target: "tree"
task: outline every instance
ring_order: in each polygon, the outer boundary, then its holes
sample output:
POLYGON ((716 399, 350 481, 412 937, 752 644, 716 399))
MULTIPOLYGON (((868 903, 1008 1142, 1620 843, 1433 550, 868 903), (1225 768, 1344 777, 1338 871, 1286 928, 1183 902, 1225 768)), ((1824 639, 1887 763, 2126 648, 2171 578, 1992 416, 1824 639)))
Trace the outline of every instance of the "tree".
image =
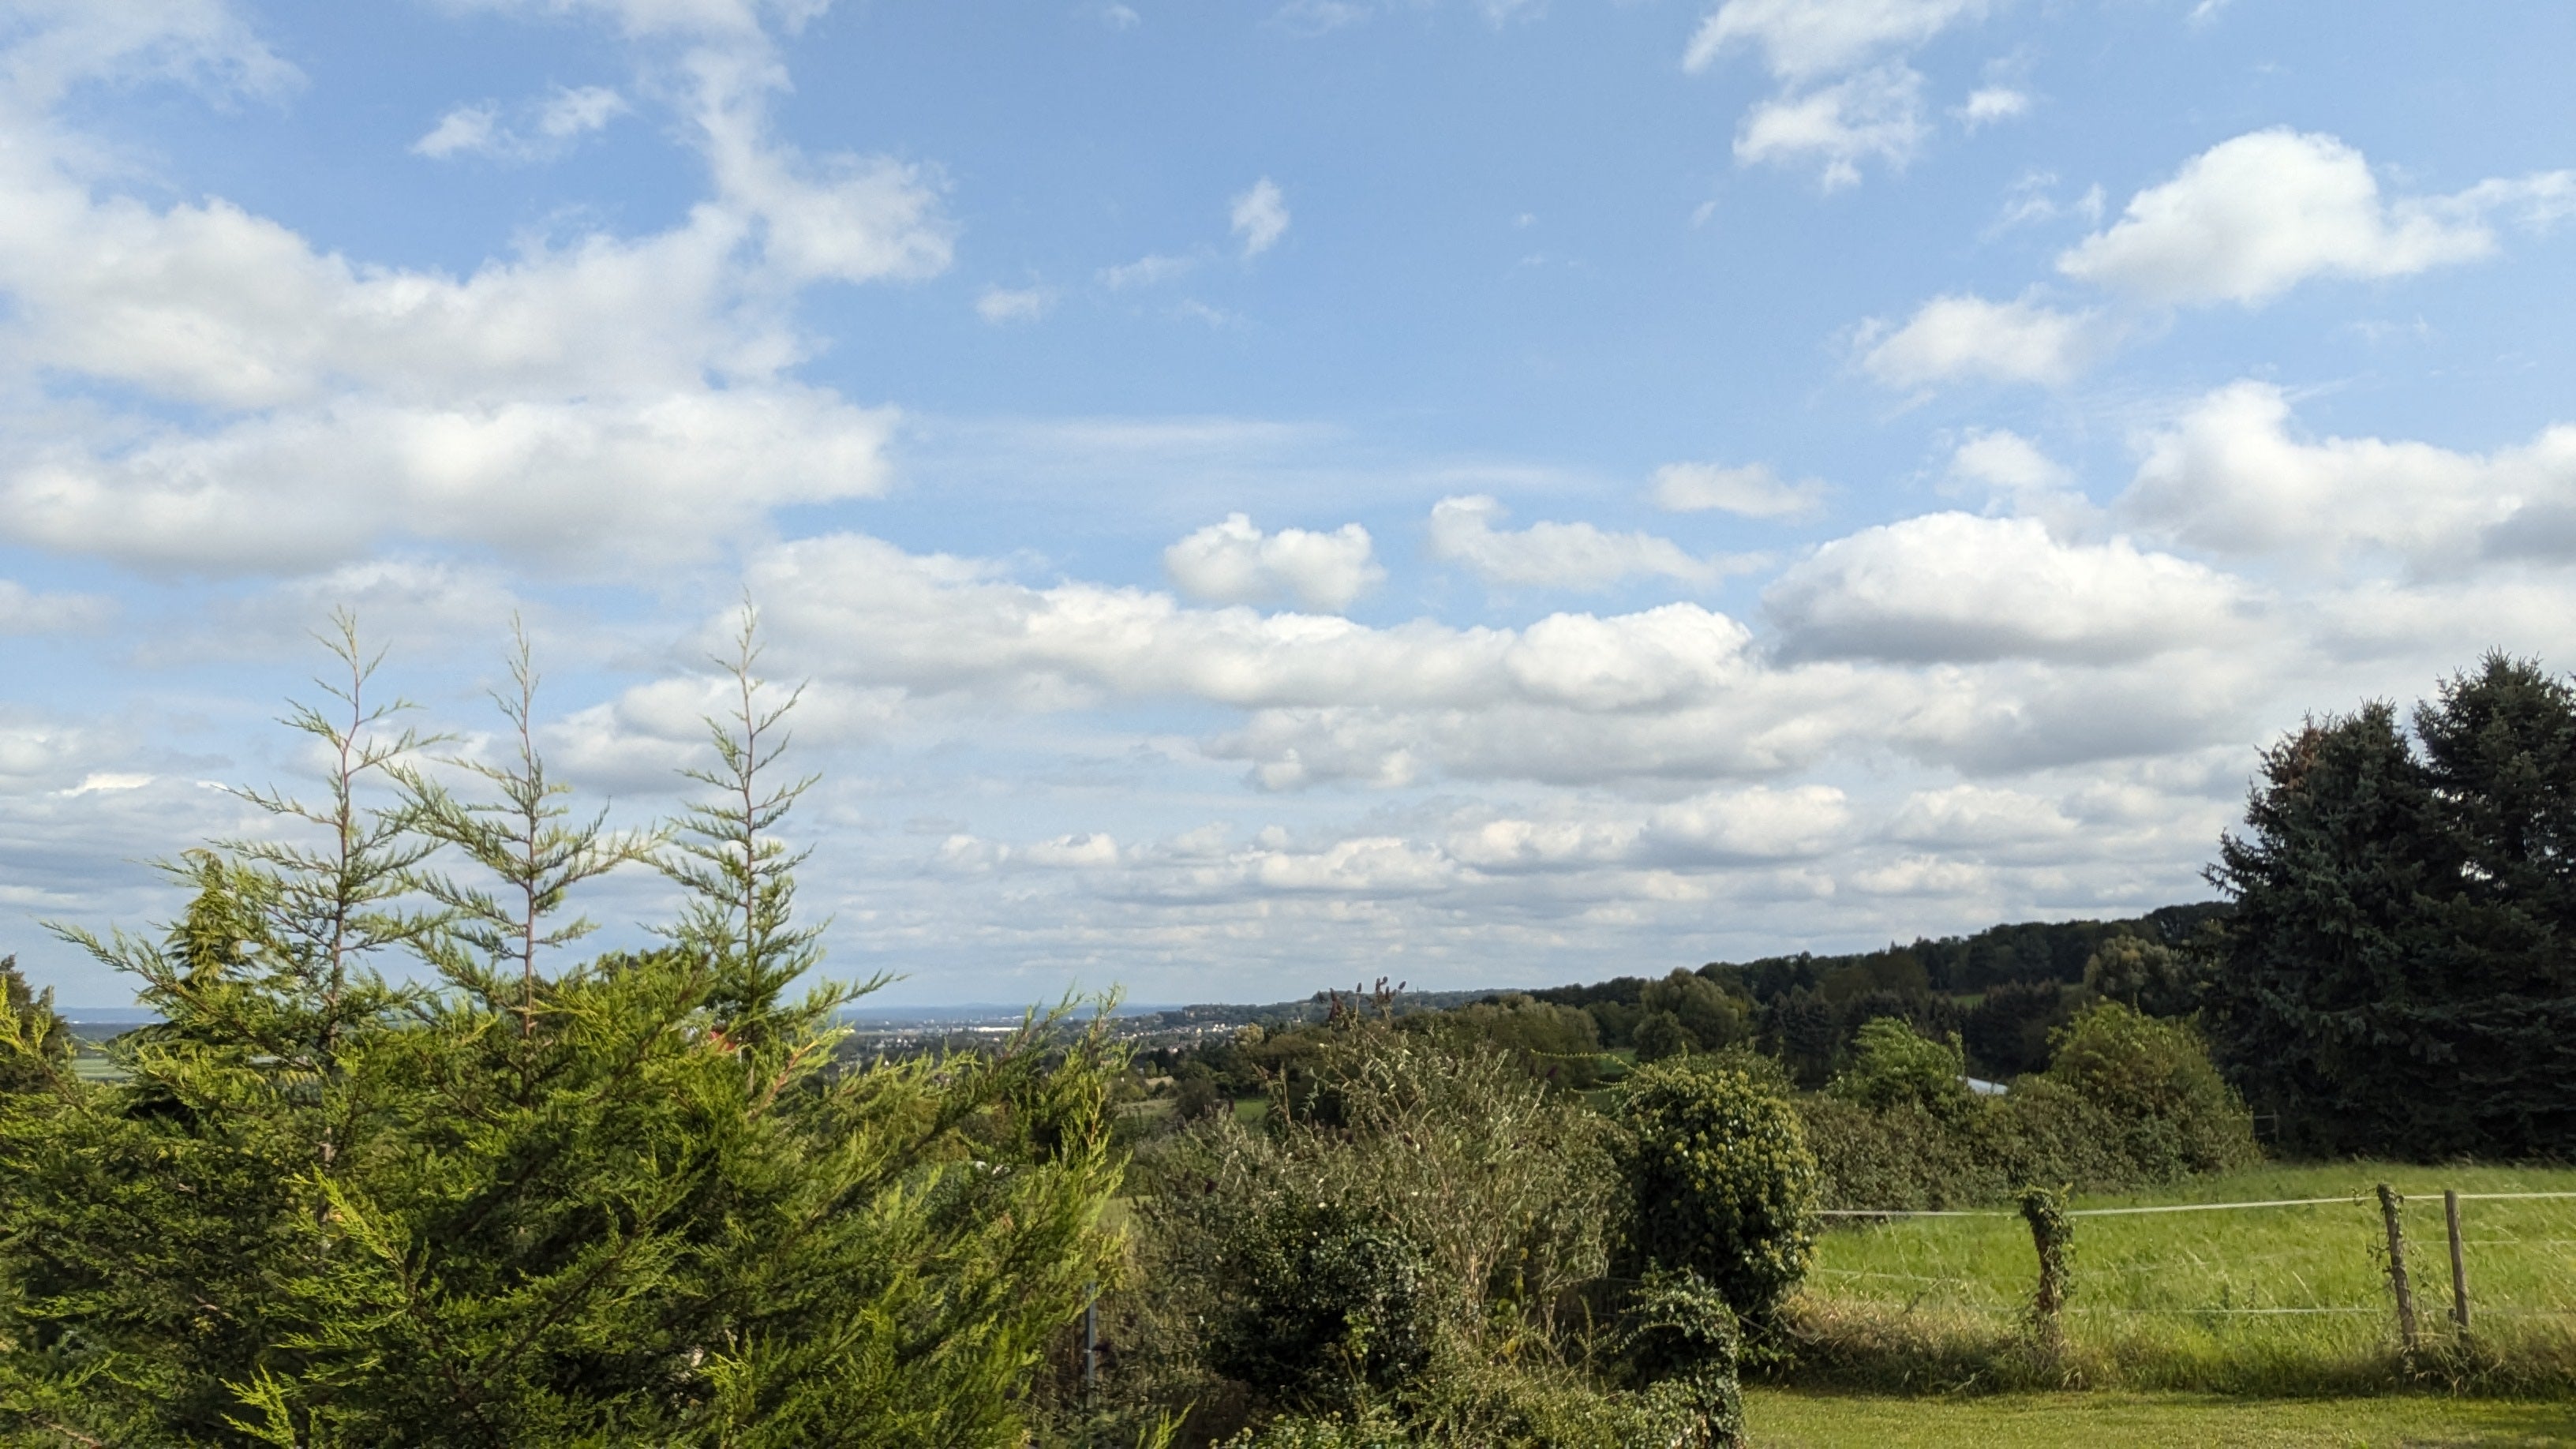
MULTIPOLYGON (((296 713, 335 745, 324 807, 253 796, 321 837, 190 853, 168 868, 195 888, 189 911, 157 941, 72 934, 138 977, 164 1022, 117 1044, 125 1080, 0 1099, 0 1429, 116 1444, 1019 1444, 1038 1353, 1118 1264, 1098 1217, 1120 1178, 1105 1108, 1119 1061, 1102 1034, 1043 1015, 999 1048, 965 1057, 835 1066, 836 1013, 865 986, 800 985, 820 945, 792 910, 794 852, 776 836, 801 786, 772 786, 783 707, 753 676, 749 633, 729 672, 739 710, 716 728, 720 795, 696 811, 695 897, 661 948, 559 964, 540 949, 571 938, 554 913, 604 845, 565 824, 528 732, 514 761, 481 773, 503 798, 496 809, 457 804, 419 778, 379 810, 361 798, 418 737, 382 737, 364 687, 373 663, 344 628, 345 714, 296 713), (390 983, 370 961, 399 947, 444 975, 428 986, 390 983), (446 846, 499 879, 500 890, 434 878, 429 857, 446 846)), ((502 703, 522 723, 534 681, 521 654, 520 691, 502 703)))
POLYGON ((2265 755, 2242 835, 2225 838, 2209 879, 2236 900, 2203 1011, 2220 1064, 2287 1144, 2312 1151, 2523 1156, 2561 1152, 2576 1130, 2576 841, 2576 692, 2532 663, 2491 655, 2414 713, 2417 750, 2386 703, 2316 723, 2265 755))

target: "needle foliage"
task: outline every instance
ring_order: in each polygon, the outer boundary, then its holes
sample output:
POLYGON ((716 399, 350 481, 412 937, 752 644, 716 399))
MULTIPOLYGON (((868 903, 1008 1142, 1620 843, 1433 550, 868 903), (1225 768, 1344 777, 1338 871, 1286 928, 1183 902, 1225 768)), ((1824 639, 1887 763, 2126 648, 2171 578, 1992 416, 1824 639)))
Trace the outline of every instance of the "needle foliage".
POLYGON ((42 1003, 9 997, 0 1048, 0 1442, 349 1445, 1001 1445, 1025 1442, 1025 1388, 1044 1348, 1117 1265, 1099 1217, 1120 1176, 1104 1120, 1113 1050, 1055 1013, 977 1056, 852 1066, 836 1062, 839 1011, 872 986, 816 983, 819 941, 792 910, 796 852, 779 834, 807 781, 776 782, 786 705, 757 679, 748 627, 729 660, 707 797, 689 809, 675 865, 657 832, 619 837, 569 808, 536 749, 534 672, 519 646, 497 764, 430 760, 344 620, 328 708, 291 714, 328 762, 318 804, 253 793, 284 829, 187 853, 164 868, 191 891, 188 909, 157 936, 66 934, 127 973, 162 1021, 115 1044, 119 1079, 86 1083, 71 1072, 42 1003), (687 899, 657 949, 571 956, 587 924, 562 913, 584 879, 644 862, 665 865, 687 899))

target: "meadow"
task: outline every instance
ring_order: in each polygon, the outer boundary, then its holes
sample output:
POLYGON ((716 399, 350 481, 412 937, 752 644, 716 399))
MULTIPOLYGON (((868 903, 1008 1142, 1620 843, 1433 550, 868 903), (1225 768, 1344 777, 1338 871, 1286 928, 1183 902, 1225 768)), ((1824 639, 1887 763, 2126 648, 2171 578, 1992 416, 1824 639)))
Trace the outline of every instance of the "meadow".
POLYGON ((2576 1191, 2576 1170, 2351 1163, 2271 1166, 2199 1179, 2148 1195, 2075 1197, 2075 1210, 2329 1198, 2303 1206, 2075 1217, 2074 1280, 2057 1353, 2036 1350, 2025 1317, 2037 1267, 2028 1226, 2012 1213, 1844 1221, 1821 1235, 1811 1272, 1790 1313, 1802 1345, 1791 1377, 1799 1383, 1940 1392, 2075 1387, 2265 1395, 2369 1393, 2408 1389, 2507 1394, 2565 1393, 2576 1378, 2576 1197, 2497 1199, 2471 1195, 2576 1191), (2401 1214, 2420 1327, 2419 1352, 2402 1352, 2386 1269, 2385 1234, 2372 1186, 2385 1181, 2406 1197, 2401 1214), (2455 1329, 2442 1189, 2460 1191, 2471 1331, 2455 1329))

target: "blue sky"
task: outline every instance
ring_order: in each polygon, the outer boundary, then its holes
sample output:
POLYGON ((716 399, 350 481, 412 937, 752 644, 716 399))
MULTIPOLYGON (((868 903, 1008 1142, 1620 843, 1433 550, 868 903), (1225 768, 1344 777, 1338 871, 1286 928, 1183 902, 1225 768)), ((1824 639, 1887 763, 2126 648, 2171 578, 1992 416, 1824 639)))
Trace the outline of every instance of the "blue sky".
MULTIPOLYGON (((39 923, 141 924, 172 906, 143 861, 262 825, 218 786, 292 782, 306 763, 271 721, 321 658, 305 634, 342 605, 391 650, 385 677, 478 752, 513 613, 535 638, 550 759, 625 821, 670 810, 710 695, 703 658, 745 596, 763 611, 773 675, 808 682, 797 747, 824 779, 804 820, 837 970, 903 972, 894 1000, 1018 1000, 1119 984, 1141 1000, 1270 999, 1384 974, 1431 986, 1534 984, 2191 900, 2261 747, 2310 713, 2417 695, 2491 646, 2567 665, 2576 586, 2576 120, 2563 96, 2576 13, 2551 5, 2294 7, 2271 0, 1383 0, 979 6, 812 0, 394 0, 382 5, 14 0, 0 18, 0 944, 77 1004, 124 998, 39 923)), ((663 904, 647 878, 611 881, 590 904, 615 939, 663 904)))

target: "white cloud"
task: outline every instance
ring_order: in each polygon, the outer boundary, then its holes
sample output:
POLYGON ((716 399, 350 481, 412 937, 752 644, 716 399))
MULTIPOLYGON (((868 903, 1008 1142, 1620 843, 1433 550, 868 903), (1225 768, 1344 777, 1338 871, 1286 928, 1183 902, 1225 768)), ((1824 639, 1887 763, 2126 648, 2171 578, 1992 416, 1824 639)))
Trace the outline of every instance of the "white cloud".
POLYGON ((1584 591, 1606 588, 1632 577, 1657 576, 1702 583, 1724 576, 1727 561, 1694 556, 1667 539, 1643 533, 1609 533, 1587 523, 1540 522, 1518 532, 1495 529, 1508 512, 1494 497, 1478 495, 1445 498, 1434 506, 1430 520, 1430 547, 1434 557, 1463 564, 1489 584, 1584 591))
POLYGON ((2019 657, 2111 663, 2207 643, 2235 624, 2247 598, 2245 585, 2198 564, 2163 554, 2142 552, 2124 539, 2098 545, 2060 543, 2037 521, 1940 512, 1878 527, 1826 543, 1764 592, 1765 610, 1780 628, 1783 650, 1793 657, 1864 658, 1903 661, 1974 661, 2019 657))
POLYGON ((1097 275, 1099 281, 1114 291, 1154 285, 1186 273, 1196 265, 1194 258, 1159 254, 1150 254, 1131 262, 1101 269, 1097 275))
POLYGON ((1044 287, 1010 288, 988 286, 976 297, 975 310, 984 321, 996 324, 1037 321, 1051 311, 1057 298, 1052 290, 1044 287))
POLYGON ((1274 246, 1289 228, 1291 219, 1281 190, 1268 176, 1259 179, 1253 187, 1233 199, 1229 213, 1231 229, 1242 242, 1242 253, 1247 259, 1259 255, 1274 246))
POLYGON ((1925 134, 1920 97, 1922 77, 1907 66, 1892 64, 1857 73, 1833 84, 1760 102, 1746 115, 1734 143, 1734 156, 1744 164, 1819 165, 1819 182, 1828 192, 1858 183, 1861 163, 1875 159, 1900 168, 1913 157, 1925 134))
POLYGON ((1386 576, 1375 560, 1369 533, 1357 523, 1326 533, 1290 528, 1266 534, 1237 512, 1220 523, 1200 529, 1165 549, 1163 560, 1167 572, 1182 592, 1202 601, 1239 604, 1266 603, 1291 596, 1312 609, 1337 613, 1386 576))
POLYGON ((1852 823, 1843 791, 1831 786, 1812 785, 1787 789, 1756 788, 1733 792, 1713 792, 1655 810, 1644 834, 1648 851, 1727 861, 1814 857, 1837 845, 1852 823))
POLYGON ((615 571, 623 560, 693 558, 759 530, 772 507, 868 496, 883 490, 890 412, 852 407, 821 391, 783 386, 690 392, 631 402, 526 402, 452 408, 355 401, 254 418, 207 435, 171 433, 117 455, 66 450, 16 469, 0 487, 0 531, 23 543, 113 559, 140 568, 222 571, 305 570, 363 556, 400 538, 461 542, 615 571))
POLYGON ((2017 790, 1962 784, 1910 793, 1888 824, 1889 838, 1911 845, 1949 848, 2002 846, 2060 840, 2078 829, 2077 822, 2064 813, 2055 801, 2017 790))
POLYGON ((1987 233, 1994 236, 2021 226, 2046 223, 2068 215, 2081 218, 2088 226, 2098 224, 2105 208, 2105 193, 2099 183, 2091 186, 2071 203, 2058 201, 2054 191, 2060 180, 2054 173, 2035 171, 2025 173, 2008 188, 2005 203, 1987 233))
POLYGON ((498 105, 486 102, 457 107, 447 112, 433 128, 416 141, 411 149, 417 154, 439 159, 461 154, 482 154, 494 150, 499 136, 498 105))
POLYGON ((1826 487, 1817 479, 1783 482, 1767 464, 1731 466, 1710 463, 1682 462, 1661 466, 1653 475, 1650 495, 1658 507, 1675 512, 1722 511, 1754 518, 1793 518, 1812 514, 1821 508, 1826 487))
POLYGON ((527 130, 504 124, 499 103, 486 101, 454 108, 412 146, 413 152, 434 159, 473 154, 519 163, 562 156, 578 138, 605 128, 611 121, 632 109, 616 90, 601 86, 558 87, 545 100, 519 108, 529 116, 527 130))
POLYGON ((2385 199, 2363 154, 2334 137, 2282 128, 2250 133, 2221 143, 2186 163, 2173 179, 2135 195, 2116 224, 2087 238, 2057 259, 2060 272, 2160 304, 2231 302, 2256 306, 2313 277, 2390 278, 2487 256, 2497 244, 2486 219, 2491 212, 2517 209, 2525 224, 2546 224, 2576 204, 2576 178, 2565 172, 2486 182, 2450 197, 2385 199))
POLYGON ((115 601, 104 596, 37 592, 13 580, 0 579, 0 635, 37 635, 93 632, 116 617, 115 601))
POLYGON ((1684 51, 1684 71, 1701 73, 1732 47, 1756 47, 1780 89, 1748 111, 1737 132, 1734 153, 1739 163, 1816 164, 1825 190, 1856 184, 1862 163, 1876 159, 1900 168, 1912 158, 1926 135, 1921 99, 1922 77, 1900 58, 1954 24, 1983 16, 1986 0, 1727 0, 1705 19, 1684 51))
MULTIPOLYGON (((781 78, 756 55, 692 52, 688 94, 715 190, 675 228, 655 235, 536 240, 465 275, 383 266, 319 251, 297 232, 219 199, 157 207, 85 185, 77 153, 24 144, 1 153, 0 343, 39 396, 48 375, 115 383, 192 408, 70 412, 71 422, 0 449, 0 530, 23 542, 181 570, 310 569, 360 557, 390 538, 439 539, 563 557, 600 543, 597 563, 687 556, 760 531, 771 507, 866 495, 882 488, 889 416, 781 377, 808 350, 783 308, 802 283, 920 277, 947 265, 950 232, 929 173, 881 158, 804 156, 769 139, 765 105, 781 78)), ((566 135, 603 122, 624 102, 594 87, 557 93, 529 126, 566 135)), ((786 9, 740 12, 785 23, 786 9)))
POLYGON ((566 17, 589 15, 609 20, 631 37, 679 37, 706 40, 758 40, 773 26, 792 33, 826 12, 833 0, 444 0, 452 8, 566 17))
POLYGON ((159 0, 155 3, 113 3, 109 0, 13 0, 10 42, 0 63, 0 89, 31 112, 52 105, 72 86, 92 79, 169 81, 218 95, 274 95, 300 82, 301 74, 263 41, 226 0, 159 0))
POLYGON ((1759 47, 1770 72, 1784 80, 1799 81, 1853 68, 1885 52, 1917 48, 1957 21, 1982 17, 1986 0, 1727 0, 1702 23, 1687 47, 1683 63, 1686 71, 1702 71, 1727 49, 1740 44, 1759 47))
POLYGON ((2090 531, 2099 513, 2075 485, 2074 475, 2027 439, 2007 429, 1971 430, 1955 449, 1945 474, 1952 488, 1981 491, 1996 505, 2013 514, 2036 518, 2062 539, 2090 531))
POLYGON ((1989 85, 1972 92, 1957 113, 1966 129, 1973 131, 1988 125, 2025 116, 2031 108, 2031 99, 2027 93, 2009 86, 1989 85))
POLYGON ((2228 553, 2284 553, 2330 558, 2353 549, 2384 550, 2420 569, 2451 570, 2482 556, 2575 557, 2576 426, 2555 425, 2527 445, 2482 455, 2457 452, 2421 442, 2367 437, 2306 440, 2292 434, 2289 398, 2273 384, 2246 380, 2211 393, 2147 439, 2136 477, 2119 505, 2129 516, 2195 546, 2228 553))
POLYGON ((2066 312, 2026 297, 2000 303, 1971 294, 1950 294, 1932 298, 1899 328, 1874 320, 1862 327, 1857 339, 1862 367, 1880 382, 1893 387, 1910 388, 1973 379, 2057 386, 2070 381, 2110 346, 2115 337, 2114 326, 2095 311, 2066 312))
POLYGON ((1142 23, 1142 17, 1136 10, 1126 4, 1110 4, 1101 8, 1097 13, 1101 23, 1109 29, 1121 31, 1133 29, 1142 23))

